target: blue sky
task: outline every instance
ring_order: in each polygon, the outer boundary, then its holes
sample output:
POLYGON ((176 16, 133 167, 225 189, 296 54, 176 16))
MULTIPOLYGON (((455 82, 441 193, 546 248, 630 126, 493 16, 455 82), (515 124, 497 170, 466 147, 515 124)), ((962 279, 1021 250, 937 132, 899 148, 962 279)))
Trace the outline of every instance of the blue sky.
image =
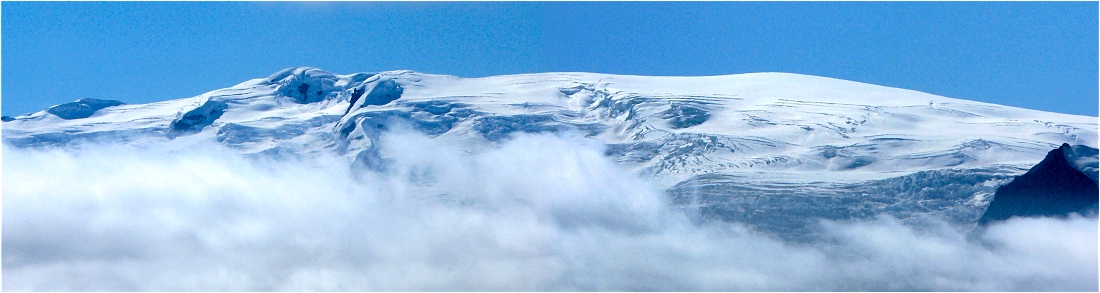
POLYGON ((1056 112, 1098 116, 1098 7, 1096 2, 1050 3, 832 3, 590 2, 358 3, 336 2, 3 2, 0 6, 2 89, 0 107, 4 115, 19 115, 81 98, 114 99, 133 104, 188 97, 270 74, 290 66, 314 66, 336 73, 369 72, 402 69, 470 77, 536 72, 575 71, 643 75, 713 75, 775 71, 817 75, 916 90, 945 96, 1056 112))

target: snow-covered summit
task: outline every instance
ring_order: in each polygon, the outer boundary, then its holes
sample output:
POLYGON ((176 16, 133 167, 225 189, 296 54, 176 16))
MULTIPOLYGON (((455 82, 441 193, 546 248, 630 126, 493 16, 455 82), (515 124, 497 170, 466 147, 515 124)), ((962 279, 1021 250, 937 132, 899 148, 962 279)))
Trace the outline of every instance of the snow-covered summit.
POLYGON ((702 77, 655 77, 576 73, 550 73, 468 78, 403 71, 338 75, 314 68, 303 67, 286 69, 270 76, 190 98, 140 105, 104 104, 78 115, 57 115, 53 109, 16 117, 3 125, 5 142, 18 146, 61 145, 107 135, 113 139, 171 140, 181 135, 173 130, 192 131, 191 135, 208 136, 247 154, 278 148, 311 152, 326 147, 357 150, 356 141, 373 139, 377 128, 388 120, 411 122, 421 131, 440 139, 491 142, 506 138, 513 132, 577 131, 608 144, 610 154, 625 163, 641 163, 652 174, 671 175, 727 170, 816 171, 911 171, 942 167, 1036 162, 1048 150, 1063 143, 1096 146, 1096 118, 1037 111, 943 97, 918 92, 821 77, 782 73, 759 73, 702 77))
MULTIPOLYGON (((308 156, 332 152, 367 170, 385 170, 385 156, 377 146, 382 133, 399 126, 409 128, 442 142, 474 151, 500 143, 519 133, 571 133, 605 144, 608 158, 668 188, 723 174, 727 185, 734 178, 754 178, 746 181, 783 183, 830 182, 851 184, 947 170, 985 170, 999 176, 1019 175, 1063 143, 1097 147, 1097 118, 1038 111, 944 97, 913 91, 829 78, 785 73, 759 73, 698 77, 658 77, 579 73, 543 73, 470 78, 402 71, 342 75, 301 66, 189 98, 145 104, 118 104, 80 100, 77 107, 62 105, 9 119, 3 123, 3 143, 18 147, 67 147, 92 142, 180 148, 199 143, 215 142, 244 154, 266 156, 308 156), (73 108, 76 115, 56 114, 58 108, 73 108)), ((980 181, 964 195, 975 208, 988 203, 980 186, 1003 184, 980 181)))

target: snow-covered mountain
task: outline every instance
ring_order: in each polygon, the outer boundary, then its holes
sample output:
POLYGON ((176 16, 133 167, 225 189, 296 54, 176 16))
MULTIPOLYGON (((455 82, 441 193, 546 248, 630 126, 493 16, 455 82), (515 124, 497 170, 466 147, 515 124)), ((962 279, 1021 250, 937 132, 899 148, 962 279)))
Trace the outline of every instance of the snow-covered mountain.
POLYGON ((744 222, 788 238, 802 238, 816 219, 860 219, 884 213, 909 221, 936 216, 964 226, 976 223, 997 189, 1042 160, 1047 152, 1065 143, 1097 148, 1097 118, 1038 111, 943 97, 925 93, 821 77, 782 73, 759 73, 702 77, 655 77, 578 73, 548 73, 468 78, 403 71, 341 75, 302 66, 194 97, 146 104, 125 104, 115 101, 84 99, 34 113, 3 119, 3 143, 20 148, 77 148, 89 143, 126 144, 146 148, 182 149, 211 141, 248 156, 305 157, 335 153, 363 172, 386 172, 388 154, 378 148, 383 132, 399 129, 415 131, 472 153, 492 147, 522 133, 552 133, 596 141, 606 146, 605 155, 625 168, 665 188, 674 202, 705 219, 721 219, 744 222))

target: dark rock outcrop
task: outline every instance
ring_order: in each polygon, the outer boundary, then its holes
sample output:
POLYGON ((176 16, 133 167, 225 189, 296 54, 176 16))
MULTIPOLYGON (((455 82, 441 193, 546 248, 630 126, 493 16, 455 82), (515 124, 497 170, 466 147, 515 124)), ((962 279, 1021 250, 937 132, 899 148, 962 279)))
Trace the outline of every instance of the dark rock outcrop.
POLYGON ((98 110, 108 107, 123 105, 125 103, 115 100, 105 100, 85 98, 72 102, 58 105, 48 108, 46 111, 63 119, 69 120, 76 119, 81 119, 90 117, 98 110))
POLYGON ((201 131, 205 127, 213 123, 216 119, 220 118, 229 105, 224 102, 211 99, 206 101, 200 106, 187 112, 182 114, 171 122, 168 136, 173 138, 179 135, 192 133, 201 131))
POLYGON ((1097 150, 1087 147, 1064 144, 1057 149, 1050 151, 1044 159, 1026 173, 1017 177, 1011 182, 997 189, 994 198, 978 223, 983 225, 1017 216, 1029 217, 1042 216, 1063 216, 1073 213, 1087 213, 1096 211, 1100 192, 1095 176, 1089 176, 1084 172, 1095 172, 1095 168, 1085 169, 1078 163, 1084 154, 1086 160, 1091 156, 1095 156, 1097 150))
POLYGON ((352 90, 351 97, 348 108, 345 111, 344 115, 347 115, 352 109, 352 108, 363 94, 365 93, 365 89, 362 87, 358 87, 352 90))
POLYGON ((673 104, 669 109, 661 113, 662 114, 661 118, 667 119, 669 126, 674 129, 681 129, 699 125, 707 121, 710 117, 710 113, 701 108, 687 105, 673 104))

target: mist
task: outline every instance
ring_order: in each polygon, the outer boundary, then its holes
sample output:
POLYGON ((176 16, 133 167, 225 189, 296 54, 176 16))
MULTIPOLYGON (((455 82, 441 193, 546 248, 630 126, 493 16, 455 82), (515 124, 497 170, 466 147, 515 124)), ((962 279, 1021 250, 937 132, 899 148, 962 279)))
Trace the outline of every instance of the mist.
POLYGON ((27 150, 3 146, 3 290, 220 291, 348 290, 363 291, 443 290, 574 291, 606 290, 709 291, 896 291, 1094 291, 1098 290, 1097 225, 1096 217, 1017 218, 977 231, 962 231, 943 222, 915 229, 888 217, 852 222, 822 222, 820 227, 827 240, 817 244, 789 243, 755 232, 743 223, 695 222, 684 211, 672 206, 660 189, 604 158, 601 144, 569 135, 519 135, 507 142, 472 154, 416 133, 384 133, 379 152, 387 161, 386 172, 354 171, 343 157, 325 156, 296 159, 249 159, 217 145, 204 145, 173 152, 114 145, 88 146, 79 150, 27 150))

